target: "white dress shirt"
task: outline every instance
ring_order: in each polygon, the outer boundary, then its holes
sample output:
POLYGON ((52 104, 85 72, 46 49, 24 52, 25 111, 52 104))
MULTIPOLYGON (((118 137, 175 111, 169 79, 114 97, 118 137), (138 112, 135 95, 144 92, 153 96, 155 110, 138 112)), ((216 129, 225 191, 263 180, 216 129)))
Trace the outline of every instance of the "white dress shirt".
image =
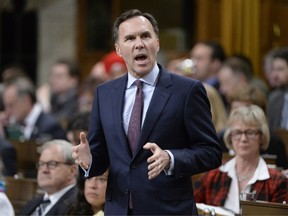
MULTIPOLYGON (((228 176, 232 179, 228 195, 225 202, 224 207, 231 210, 236 213, 240 213, 240 193, 238 184, 238 180, 236 172, 236 159, 234 158, 229 161, 223 165, 219 167, 220 171, 225 172, 226 172, 228 176)), ((242 192, 250 192, 252 184, 253 185, 257 180, 261 181, 269 179, 270 177, 267 165, 263 158, 259 156, 259 161, 256 169, 253 176, 252 177, 247 184, 247 185, 242 192)))
POLYGON ((33 131, 35 128, 36 121, 37 121, 42 111, 41 105, 39 104, 35 104, 32 109, 31 111, 25 119, 24 121, 25 125, 25 126, 23 130, 23 134, 25 138, 25 139, 29 140, 33 131))

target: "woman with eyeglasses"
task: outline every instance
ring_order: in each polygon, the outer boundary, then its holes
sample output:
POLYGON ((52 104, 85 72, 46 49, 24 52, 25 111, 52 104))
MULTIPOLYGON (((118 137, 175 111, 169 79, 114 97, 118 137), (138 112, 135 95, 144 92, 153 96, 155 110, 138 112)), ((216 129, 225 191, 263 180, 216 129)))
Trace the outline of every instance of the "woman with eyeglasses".
POLYGON ((260 155, 261 150, 267 150, 270 136, 266 118, 262 109, 254 104, 250 106, 245 106, 234 109, 230 114, 228 121, 228 126, 224 136, 224 141, 227 147, 235 152, 235 156, 217 169, 208 172, 195 183, 194 187, 195 198, 197 203, 203 203, 216 206, 221 206, 236 213, 240 213, 240 194, 252 192, 255 200, 258 200, 281 203, 287 199, 287 178, 276 169, 268 168, 266 163, 260 155))

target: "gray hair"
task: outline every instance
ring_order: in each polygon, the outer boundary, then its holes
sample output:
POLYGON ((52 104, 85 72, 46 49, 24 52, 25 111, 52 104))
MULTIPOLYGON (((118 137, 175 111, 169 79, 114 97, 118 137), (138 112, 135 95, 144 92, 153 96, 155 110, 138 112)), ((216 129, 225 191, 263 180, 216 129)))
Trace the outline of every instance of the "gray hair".
POLYGON ((65 140, 57 139, 53 139, 55 140, 48 141, 43 144, 40 149, 40 153, 41 153, 46 149, 50 148, 51 146, 55 146, 59 147, 62 151, 64 158, 65 162, 71 165, 74 164, 76 164, 74 158, 72 156, 73 151, 72 150, 73 145, 67 141, 65 140))
POLYGON ((20 98, 22 98, 26 95, 29 95, 33 104, 36 103, 36 98, 35 87, 30 79, 26 77, 16 77, 6 82, 5 83, 4 90, 9 87, 11 86, 15 86, 17 90, 17 93, 20 98))

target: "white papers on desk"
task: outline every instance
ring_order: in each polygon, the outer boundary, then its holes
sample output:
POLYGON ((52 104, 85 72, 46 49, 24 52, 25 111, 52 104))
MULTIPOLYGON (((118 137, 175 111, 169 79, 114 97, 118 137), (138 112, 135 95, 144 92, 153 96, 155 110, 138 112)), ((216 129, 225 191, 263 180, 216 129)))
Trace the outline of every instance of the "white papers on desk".
POLYGON ((217 214, 215 215, 228 216, 232 216, 236 215, 232 212, 228 210, 223 208, 223 207, 208 205, 201 203, 196 203, 196 205, 197 209, 198 209, 204 212, 208 210, 209 210, 210 213, 214 211, 217 214))

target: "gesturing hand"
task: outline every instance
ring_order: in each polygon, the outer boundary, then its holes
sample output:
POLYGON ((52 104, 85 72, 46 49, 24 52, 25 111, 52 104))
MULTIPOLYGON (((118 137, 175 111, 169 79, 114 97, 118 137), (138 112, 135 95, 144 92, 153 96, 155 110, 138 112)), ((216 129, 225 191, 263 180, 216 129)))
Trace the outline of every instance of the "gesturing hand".
POLYGON ((151 179, 149 180, 156 178, 161 172, 164 169, 170 164, 170 158, 168 153, 160 148, 157 144, 153 143, 147 143, 142 147, 145 149, 149 149, 153 154, 152 156, 147 159, 148 165, 148 179, 151 179))
POLYGON ((72 156, 75 160, 75 162, 81 166, 82 168, 87 169, 88 169, 91 162, 90 149, 88 141, 84 132, 81 132, 79 138, 80 136, 80 144, 78 145, 73 147, 73 151, 72 156))

